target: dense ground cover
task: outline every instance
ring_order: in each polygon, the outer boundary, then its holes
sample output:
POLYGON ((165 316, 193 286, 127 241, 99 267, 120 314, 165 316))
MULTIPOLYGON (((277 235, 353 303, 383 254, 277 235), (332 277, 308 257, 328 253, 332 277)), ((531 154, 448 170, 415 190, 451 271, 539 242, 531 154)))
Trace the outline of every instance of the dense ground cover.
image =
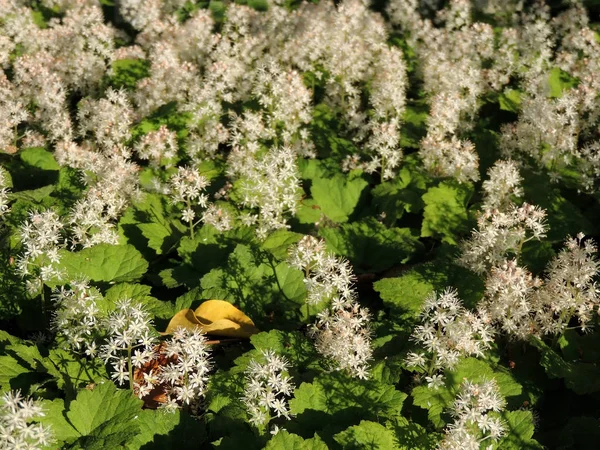
POLYGON ((437 1, 412 0, 316 2, 249 0, 247 4, 174 0, 0 0, 0 333, 0 449, 34 448, 405 449, 547 449, 596 448, 600 435, 600 343, 597 288, 600 205, 600 40, 597 2, 437 1))

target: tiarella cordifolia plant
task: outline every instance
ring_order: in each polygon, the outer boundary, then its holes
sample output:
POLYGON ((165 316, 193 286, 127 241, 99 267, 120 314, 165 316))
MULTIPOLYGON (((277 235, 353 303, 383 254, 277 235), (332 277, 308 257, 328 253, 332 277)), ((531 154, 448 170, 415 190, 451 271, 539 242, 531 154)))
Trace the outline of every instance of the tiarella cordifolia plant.
POLYGON ((461 357, 470 356, 482 357, 491 346, 494 333, 490 323, 490 319, 485 311, 479 311, 475 313, 466 309, 462 304, 455 290, 447 289, 440 294, 432 293, 426 298, 421 311, 421 317, 422 325, 416 326, 411 338, 425 351, 411 352, 406 356, 406 366, 422 369, 426 374, 426 380, 430 386, 436 388, 443 384, 443 376, 440 372, 454 369, 458 363, 461 357))
POLYGON ((59 250, 63 244, 62 230, 64 226, 56 212, 52 210, 48 210, 41 212, 30 212, 28 220, 21 226, 20 234, 23 250, 17 262, 18 271, 26 280, 28 292, 36 293, 43 289, 43 283, 51 279, 60 277, 61 273, 59 266, 60 258, 59 250))
POLYGON ((549 264, 543 286, 535 293, 534 298, 537 323, 544 334, 554 334, 563 332, 569 325, 572 318, 576 317, 580 328, 584 331, 589 331, 588 327, 598 313, 598 308, 600 300, 595 280, 597 276, 600 265, 597 258, 597 247, 591 239, 584 240, 585 236, 581 233, 575 238, 566 239, 565 247, 549 264))
POLYGON ((122 299, 115 304, 115 310, 109 314, 105 321, 105 325, 108 336, 105 343, 100 347, 100 355, 104 360, 106 364, 110 364, 112 371, 111 378, 121 385, 128 381, 132 390, 134 386, 133 372, 135 368, 140 368, 154 357, 153 347, 156 341, 151 328, 151 317, 141 304, 137 304, 130 299, 122 299))
POLYGON ((362 307, 355 301, 356 293, 352 285, 355 278, 349 263, 326 252, 324 242, 310 236, 305 236, 291 251, 289 257, 290 264, 304 272, 304 281, 307 291, 307 316, 310 316, 308 306, 326 302, 332 305, 319 313, 317 322, 310 327, 309 335, 314 339, 317 350, 334 364, 335 369, 345 370, 353 376, 364 379, 368 378, 368 361, 372 358, 371 339, 369 326, 370 316, 368 310, 362 307))
POLYGON ((477 222, 477 229, 473 231, 471 237, 462 243, 462 254, 459 259, 459 263, 479 274, 485 273, 492 268, 502 263, 506 257, 510 255, 519 256, 524 244, 533 239, 542 239, 547 231, 546 212, 537 206, 525 203, 518 207, 511 197, 522 195, 521 178, 515 163, 508 161, 499 161, 488 171, 489 179, 483 183, 484 195, 482 210, 477 222))
POLYGON ((43 409, 39 403, 29 398, 24 398, 18 390, 5 392, 0 400, 0 449, 5 450, 30 449, 35 450, 46 448, 54 442, 53 435, 50 427, 37 423, 31 423, 32 421, 45 415, 43 409))
POLYGON ((316 323, 312 325, 309 331, 309 335, 314 338, 317 351, 331 362, 336 370, 344 370, 352 376, 361 379, 367 379, 369 375, 369 362, 372 358, 370 319, 369 311, 353 301, 348 301, 342 304, 334 304, 329 308, 319 313, 316 323))
POLYGON ((325 242, 311 236, 304 236, 290 252, 289 257, 290 266, 300 269, 304 274, 304 281, 307 291, 306 301, 308 305, 316 305, 323 301, 331 301, 334 306, 340 308, 354 299, 353 285, 355 278, 348 261, 342 260, 327 252, 325 248, 325 242))
POLYGON ((498 386, 494 379, 476 383, 471 382, 465 379, 453 405, 451 413, 455 421, 447 427, 445 437, 437 448, 441 450, 481 450, 482 444, 486 448, 494 448, 492 444, 488 444, 488 439, 496 443, 506 432, 505 425, 497 413, 504 409, 506 402, 499 392, 498 386))
POLYGON ((97 355, 96 343, 102 332, 100 311, 98 306, 99 294, 91 289, 88 281, 70 281, 69 288, 62 286, 55 291, 53 298, 56 304, 56 311, 53 320, 53 326, 58 336, 64 339, 68 348, 77 353, 84 353, 92 358, 97 355))
POLYGON ((295 387, 292 383, 292 378, 288 375, 289 365, 288 361, 271 350, 263 350, 259 359, 252 359, 245 372, 245 391, 242 399, 250 417, 249 422, 257 427, 265 427, 274 416, 278 417, 291 418, 287 400, 294 392, 295 387))
POLYGON ((143 398, 153 393, 157 393, 166 397, 160 402, 162 407, 169 411, 173 411, 183 406, 195 414, 199 413, 201 402, 207 390, 208 374, 212 366, 207 340, 200 330, 192 330, 180 328, 174 332, 172 337, 155 347, 152 359, 145 362, 140 366, 136 366, 134 389, 139 397, 143 398))
POLYGON ((198 447, 279 448, 371 447, 424 449, 497 449, 593 447, 599 414, 583 400, 598 395, 598 256, 593 237, 598 235, 600 156, 600 47, 595 2, 384 0, 209 2, 174 0, 122 0, 111 6, 97 0, 0 0, 0 261, 0 435, 0 448, 144 448, 152 444, 175 449, 184 439, 198 447), (16 387, 42 404, 44 415, 32 415, 38 405, 11 392, 16 387), (521 409, 506 410, 498 390, 521 409), (569 406, 563 414, 555 414, 556 404, 569 406))

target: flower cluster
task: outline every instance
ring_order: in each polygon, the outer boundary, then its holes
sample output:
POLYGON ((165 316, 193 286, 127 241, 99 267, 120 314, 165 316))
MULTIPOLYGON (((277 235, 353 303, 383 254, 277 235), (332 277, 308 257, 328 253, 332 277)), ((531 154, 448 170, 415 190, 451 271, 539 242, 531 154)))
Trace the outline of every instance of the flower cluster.
POLYGON ((311 305, 316 305, 323 301, 331 301, 334 306, 340 307, 352 301, 355 297, 353 286, 355 278, 349 262, 326 252, 324 241, 310 236, 305 236, 290 250, 289 261, 291 266, 301 270, 304 274, 304 281, 307 291, 306 302, 311 305))
POLYGON ((159 129, 155 131, 151 131, 142 137, 136 144, 134 148, 140 158, 150 161, 151 166, 156 167, 163 165, 167 168, 171 165, 170 161, 177 155, 178 145, 176 139, 176 134, 162 124, 159 129))
POLYGON ((497 413, 501 412, 505 406, 505 401, 499 392, 498 386, 494 379, 475 383, 465 379, 454 403, 451 412, 455 421, 447 427, 444 439, 438 446, 438 450, 481 450, 481 444, 488 440, 497 441, 505 434, 505 426, 497 413))
POLYGON ((493 322, 499 326, 501 331, 511 336, 523 339, 536 332, 535 310, 532 304, 531 299, 536 289, 541 286, 542 280, 534 276, 525 268, 519 266, 515 260, 506 260, 501 264, 493 267, 486 280, 485 296, 482 302, 482 306, 488 313, 493 322))
POLYGON ((183 404, 196 414, 200 407, 200 402, 207 390, 208 374, 212 366, 206 338, 199 329, 191 330, 179 327, 174 333, 172 337, 155 347, 152 359, 136 369, 134 379, 134 390, 141 399, 159 391, 164 397, 161 401, 161 407, 173 412, 183 404))
POLYGON ((178 167, 177 172, 172 175, 169 181, 169 192, 174 203, 184 203, 184 208, 182 214, 182 220, 189 224, 192 237, 193 237, 196 214, 195 207, 206 208, 208 203, 208 196, 205 192, 206 188, 210 183, 204 176, 200 174, 197 168, 191 167, 178 167))
POLYGON ((416 327, 411 337, 425 351, 411 352, 407 355, 406 362, 407 367, 415 367, 426 371, 426 379, 431 386, 436 387, 443 383, 443 377, 435 372, 455 368, 461 357, 468 356, 482 357, 485 351, 491 347, 494 333, 490 323, 490 319, 485 311, 480 310, 476 313, 468 310, 463 306, 455 290, 447 289, 440 294, 432 293, 426 298, 421 311, 421 318, 422 324, 416 327))
POLYGON ((100 330, 101 321, 98 304, 99 296, 89 285, 87 281, 70 281, 70 288, 62 286, 56 290, 53 297, 56 304, 56 311, 53 320, 53 327, 59 336, 65 339, 66 343, 71 350, 78 353, 84 351, 86 355, 93 357, 96 355, 96 340, 100 330))
POLYGON ((596 246, 591 240, 583 241, 584 237, 581 233, 577 238, 567 239, 565 248, 550 262, 544 279, 535 277, 525 268, 518 266, 515 260, 510 260, 492 269, 487 279, 485 296, 481 305, 488 313, 493 322, 499 325, 502 331, 513 337, 524 339, 531 335, 537 336, 559 334, 565 330, 571 320, 576 317, 582 330, 586 330, 600 302, 595 281, 600 266, 596 256, 596 246))
POLYGON ((56 147, 55 156, 59 164, 69 166, 82 171, 84 182, 89 186, 84 196, 77 201, 70 211, 69 218, 71 247, 75 248, 79 246, 88 247, 101 243, 117 244, 119 239, 115 223, 132 199, 139 198, 140 194, 138 187, 138 166, 127 159, 126 155, 116 154, 107 155, 96 151, 89 142, 79 145, 73 142, 61 142, 56 147))
MULTIPOLYGON (((245 158, 247 165, 243 166, 230 160, 241 178, 241 204, 245 207, 252 209, 258 208, 258 214, 249 214, 244 218, 247 224, 256 224, 256 231, 259 238, 265 238, 270 231, 287 227, 287 216, 295 214, 300 197, 300 180, 296 160, 296 154, 288 147, 270 149, 262 158, 245 158)), ((236 155, 234 150, 231 155, 236 155)))
POLYGON ((44 281, 60 277, 61 273, 59 269, 60 256, 59 251, 63 243, 62 230, 64 226, 56 212, 52 210, 48 210, 41 212, 30 212, 28 220, 21 225, 20 236, 24 251, 20 256, 17 263, 18 271, 23 277, 27 277, 27 290, 32 293, 38 293, 42 287, 44 281))
POLYGON ((337 370, 345 370, 353 376, 364 378, 368 378, 368 363, 372 355, 370 331, 369 325, 370 317, 367 309, 361 307, 356 301, 356 293, 353 286, 355 278, 349 262, 326 252, 324 241, 305 235, 290 251, 288 260, 291 266, 304 271, 304 283, 307 289, 306 305, 316 305, 325 301, 331 305, 318 314, 318 321, 310 327, 309 334, 315 341, 315 347, 322 355, 334 363, 337 370))
POLYGON ((268 424, 274 413, 278 417, 284 417, 289 420, 290 414, 287 400, 293 393, 295 388, 290 377, 287 373, 289 366, 288 361, 271 350, 261 350, 261 361, 252 358, 245 372, 246 381, 245 392, 242 400, 246 407, 250 416, 250 422, 259 428, 268 424))
POLYGON ((503 263, 509 255, 519 256, 523 245, 530 240, 543 238, 547 230, 547 226, 545 222, 546 211, 536 206, 524 203, 520 206, 515 205, 512 196, 521 195, 520 182, 521 178, 514 163, 509 161, 499 161, 488 172, 490 177, 483 185, 485 195, 483 203, 483 210, 477 221, 477 229, 473 230, 471 238, 462 243, 462 255, 457 262, 479 274, 484 274, 491 268, 503 263))
POLYGON ((155 341, 151 327, 151 319, 149 313, 140 305, 135 303, 130 299, 122 299, 116 303, 115 310, 111 312, 105 320, 105 325, 108 335, 106 342, 100 349, 100 355, 106 363, 110 363, 113 370, 111 377, 121 384, 129 380, 129 385, 133 388, 133 369, 141 367, 150 361, 154 356, 153 348, 155 341))
POLYGON ((326 309, 319 314, 317 322, 311 326, 308 333, 315 341, 315 346, 318 352, 326 358, 334 363, 336 370, 344 370, 352 376, 362 379, 367 379, 369 375, 368 371, 369 361, 372 357, 370 322, 370 316, 367 309, 352 301, 340 306, 326 309))
POLYGON ((29 422, 45 415, 41 406, 34 400, 22 397, 19 391, 8 391, 2 396, 0 406, 0 449, 5 450, 30 449, 35 450, 45 448, 53 443, 53 434, 50 428, 38 423, 31 423, 29 422))
POLYGON ((576 317, 582 330, 586 330, 600 304, 599 292, 595 280, 599 270, 600 264, 597 258, 597 248, 594 242, 589 239, 584 241, 584 235, 580 233, 576 238, 570 238, 566 240, 565 247, 549 264, 544 284, 536 293, 534 300, 537 321, 543 334, 559 334, 569 325, 571 318, 576 317))

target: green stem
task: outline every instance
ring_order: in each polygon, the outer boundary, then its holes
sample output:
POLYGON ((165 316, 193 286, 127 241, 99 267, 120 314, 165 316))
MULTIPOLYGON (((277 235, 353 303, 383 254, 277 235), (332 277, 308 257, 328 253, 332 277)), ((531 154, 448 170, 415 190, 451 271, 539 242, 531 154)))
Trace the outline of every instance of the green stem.
POLYGON ((134 387, 133 382, 133 369, 131 359, 132 350, 132 346, 128 346, 127 350, 128 354, 128 363, 129 381, 129 385, 132 392, 134 387))
MULTIPOLYGON (((190 220, 189 224, 190 232, 190 236, 193 240, 194 238, 194 224, 193 220, 190 220)), ((188 209, 191 209, 191 203, 189 199, 186 200, 186 201, 188 209)))

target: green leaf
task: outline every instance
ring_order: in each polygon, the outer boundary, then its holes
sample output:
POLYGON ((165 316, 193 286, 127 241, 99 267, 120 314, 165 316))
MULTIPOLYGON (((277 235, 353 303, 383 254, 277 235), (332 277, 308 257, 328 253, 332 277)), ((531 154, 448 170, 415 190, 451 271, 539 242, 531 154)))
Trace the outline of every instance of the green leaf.
POLYGON ((522 99, 521 98, 522 94, 520 90, 512 89, 508 89, 499 95, 499 104, 501 110, 510 111, 510 112, 519 113, 522 99))
POLYGON ((571 76, 571 75, 559 68, 555 67, 550 71, 550 75, 548 80, 550 91, 550 97, 557 98, 561 97, 563 95, 564 91, 572 88, 577 86, 579 83, 578 79, 571 76))
POLYGON ((320 214, 323 214, 331 220, 339 223, 346 222, 356 207, 363 191, 368 184, 365 180, 359 177, 337 175, 332 178, 318 178, 314 180, 311 189, 311 194, 320 214))
POLYGON ((393 420, 386 423, 386 426, 394 431, 396 437, 399 443, 398 450, 429 450, 437 447, 438 442, 441 440, 441 435, 423 427, 409 420, 403 416, 399 416, 393 420))
POLYGON ((89 360, 75 356, 68 350, 62 348, 50 349, 49 355, 44 361, 45 367, 50 375, 54 377, 59 388, 73 391, 85 387, 91 383, 101 382, 108 377, 105 366, 102 361, 98 359, 89 360))
POLYGON ((280 430, 266 445, 264 450, 327 450, 328 448, 326 444, 316 434, 314 438, 306 439, 306 440, 295 434, 291 434, 285 430, 280 430))
POLYGON ((14 381, 11 386, 11 381, 17 379, 20 375, 27 374, 31 370, 24 367, 16 360, 10 356, 2 355, 0 358, 0 389, 4 392, 14 389, 18 387, 14 381))
POLYGON ((28 165, 42 170, 51 171, 58 171, 60 167, 54 158, 53 154, 44 148, 38 147, 32 147, 20 152, 19 156, 24 163, 28 165))
POLYGON ((423 250, 423 246, 419 241, 417 233, 408 228, 387 228, 372 217, 362 221, 349 224, 344 224, 336 228, 322 228, 319 233, 325 238, 328 248, 337 254, 348 258, 357 272, 380 272, 393 266, 408 262, 416 253, 423 250))
POLYGON ((421 173, 420 168, 410 155, 406 159, 397 177, 392 180, 381 183, 372 190, 373 202, 376 207, 379 214, 385 216, 382 222, 392 225, 403 216, 405 212, 416 213, 422 210, 424 206, 422 196, 427 187, 425 176, 421 173))
POLYGON ((295 391, 294 398, 290 402, 291 412, 296 415, 296 419, 287 427, 290 431, 301 430, 303 435, 310 434, 327 426, 335 426, 340 431, 353 424, 357 424, 362 420, 377 420, 383 418, 394 418, 399 414, 403 403, 407 395, 395 389, 393 385, 387 385, 371 380, 359 380, 350 378, 340 373, 332 373, 318 376, 312 383, 302 383, 295 391))
POLYGON ((354 450, 395 450, 399 449, 399 443, 393 431, 378 423, 369 421, 361 421, 359 425, 353 426, 334 436, 335 441, 341 445, 343 449, 354 450))
POLYGON ((146 310, 156 317, 163 319, 169 319, 177 312, 174 307, 173 303, 159 300, 150 295, 151 287, 142 284, 120 283, 107 290, 104 297, 107 303, 113 306, 120 299, 124 299, 129 298, 144 304, 146 310))
POLYGON ((482 298, 485 287, 483 281, 477 276, 465 268, 456 265, 451 261, 440 259, 440 260, 416 266, 396 278, 385 278, 374 283, 374 289, 379 292, 385 306, 392 308, 395 313, 407 318, 411 317, 416 318, 426 297, 433 292, 439 292, 451 286, 457 289, 460 298, 467 307, 474 307, 482 298))
POLYGON ((288 251, 291 246, 299 241, 303 236, 302 234, 296 233, 286 230, 281 229, 275 231, 268 236, 261 244, 262 248, 268 251, 274 255, 277 260, 286 260, 288 256, 288 251))
POLYGON ((192 450, 200 448, 206 437, 206 433, 204 428, 203 423, 178 410, 174 412, 167 412, 163 410, 150 410, 146 409, 141 411, 133 420, 140 427, 140 431, 129 443, 127 447, 130 450, 135 450, 143 448, 145 450, 160 450, 165 449, 192 450))
POLYGON ((283 295, 288 299, 300 305, 304 304, 304 300, 307 292, 304 280, 304 275, 301 270, 292 267, 284 262, 280 262, 275 268, 275 274, 278 286, 279 286, 283 295))
POLYGON ((163 223, 156 222, 152 223, 143 223, 138 225, 139 230, 140 229, 143 236, 148 239, 148 247, 152 248, 157 254, 161 254, 169 249, 171 245, 177 242, 179 233, 177 228, 165 224, 163 223))
POLYGON ((414 404, 427 410, 429 419, 438 429, 443 427, 446 422, 442 418, 442 413, 450 407, 460 389, 462 383, 464 379, 477 383, 494 378, 496 380, 501 395, 505 397, 516 397, 522 393, 522 388, 507 371, 504 367, 498 366, 494 368, 489 363, 473 358, 462 359, 454 370, 445 372, 445 385, 436 389, 423 385, 415 387, 412 392, 414 404))
POLYGON ((539 339, 533 337, 532 344, 541 352, 540 364, 545 368, 547 375, 551 378, 564 378, 567 387, 579 395, 593 393, 600 391, 600 368, 597 363, 587 362, 571 362, 567 361, 545 343, 539 339))
POLYGON ((502 414, 505 423, 506 431, 505 437, 498 442, 497 448, 504 450, 530 450, 534 449, 539 450, 545 448, 532 438, 535 429, 531 411, 510 411, 502 414))
POLYGON ((425 204, 423 221, 421 231, 421 236, 441 238, 442 242, 446 242, 453 245, 458 243, 459 235, 465 233, 468 229, 468 221, 467 204, 472 194, 472 186, 466 183, 460 184, 453 181, 444 181, 438 186, 429 189, 422 197, 425 204))
POLYGON ((116 282, 135 281, 139 279, 145 274, 148 267, 148 263, 137 249, 131 245, 120 245, 101 244, 76 252, 61 252, 61 267, 65 273, 63 279, 72 280, 84 277, 92 281, 116 282))
POLYGON ((65 402, 61 399, 56 399, 52 400, 43 400, 42 405, 45 415, 38 420, 43 425, 51 427, 52 432, 55 439, 60 442, 70 443, 79 438, 80 434, 71 424, 66 418, 65 409, 65 402))
POLYGON ((140 427, 134 418, 141 413, 142 400, 137 399, 129 390, 117 390, 112 382, 107 382, 96 386, 93 390, 82 390, 77 397, 69 406, 69 410, 66 415, 68 420, 81 436, 76 443, 82 448, 98 450, 117 447, 126 444, 139 433, 140 427))
POLYGON ((118 89, 123 87, 129 89, 134 89, 138 80, 145 78, 149 76, 150 62, 142 59, 120 59, 112 62, 112 76, 110 82, 112 86, 118 89))
POLYGON ((43 187, 31 190, 20 191, 11 193, 10 196, 11 199, 37 203, 40 204, 44 200, 49 198, 51 194, 55 191, 55 185, 48 185, 43 187))

